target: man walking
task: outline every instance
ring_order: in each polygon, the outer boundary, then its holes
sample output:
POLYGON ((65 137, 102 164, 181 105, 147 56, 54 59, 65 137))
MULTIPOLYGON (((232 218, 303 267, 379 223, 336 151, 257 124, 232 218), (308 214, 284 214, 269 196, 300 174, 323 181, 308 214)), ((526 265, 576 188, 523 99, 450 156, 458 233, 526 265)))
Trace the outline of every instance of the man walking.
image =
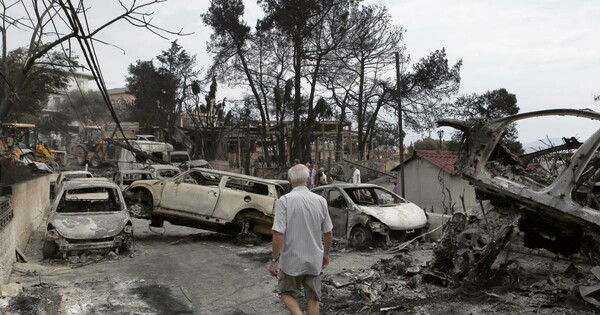
POLYGON ((356 184, 360 184, 361 183, 361 179, 360 170, 353 165, 350 165, 350 169, 352 173, 352 183, 356 184))
POLYGON ((275 210, 275 215, 273 227, 272 258, 268 269, 272 276, 278 276, 278 286, 282 300, 292 315, 303 314, 297 299, 302 285, 304 289, 304 294, 307 301, 309 315, 319 314, 319 303, 321 296, 321 269, 326 267, 329 263, 329 253, 333 238, 331 218, 328 213, 326 199, 309 191, 306 185, 309 175, 309 168, 299 163, 288 170, 288 177, 292 187, 292 191, 278 199, 275 210), (321 239, 322 235, 324 244, 321 239))

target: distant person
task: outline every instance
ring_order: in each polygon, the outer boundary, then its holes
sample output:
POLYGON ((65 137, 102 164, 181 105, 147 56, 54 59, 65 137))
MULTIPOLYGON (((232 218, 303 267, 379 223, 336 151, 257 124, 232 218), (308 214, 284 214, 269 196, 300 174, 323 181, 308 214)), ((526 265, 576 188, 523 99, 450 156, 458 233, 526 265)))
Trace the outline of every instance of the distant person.
POLYGON ((56 143, 57 139, 56 135, 54 131, 50 131, 50 135, 49 136, 50 140, 50 144, 51 148, 56 149, 56 143))
POLYGON ((327 181, 328 184, 332 184, 334 180, 332 173, 333 175, 333 170, 329 170, 331 171, 326 171, 326 175, 327 181))
POLYGON ((352 175, 351 182, 354 184, 360 184, 361 182, 361 177, 360 170, 353 165, 350 165, 350 169, 352 173, 352 175))
POLYGON ((56 150, 57 150, 62 147, 62 137, 61 133, 56 133, 56 150))
POLYGON ((311 163, 307 161, 306 166, 309 171, 309 176, 307 179, 306 185, 310 191, 314 186, 314 169, 311 163))
POLYGON ((398 183, 396 182, 394 182, 393 193, 398 194, 399 194, 399 190, 398 183))
POLYGON ((328 212, 327 203, 323 197, 310 192, 307 188, 306 183, 309 179, 309 169, 301 163, 289 169, 288 175, 292 188, 291 192, 279 198, 276 203, 273 227, 272 250, 271 262, 268 269, 270 274, 278 277, 278 288, 283 302, 291 314, 302 314, 298 299, 300 287, 304 287, 304 296, 306 297, 309 315, 319 314, 319 302, 321 298, 321 270, 329 265, 329 253, 333 239, 332 222, 328 212))
POLYGON ((319 186, 327 185, 328 183, 327 179, 327 175, 325 171, 324 167, 320 167, 318 172, 316 176, 316 182, 318 183, 318 187, 319 186))

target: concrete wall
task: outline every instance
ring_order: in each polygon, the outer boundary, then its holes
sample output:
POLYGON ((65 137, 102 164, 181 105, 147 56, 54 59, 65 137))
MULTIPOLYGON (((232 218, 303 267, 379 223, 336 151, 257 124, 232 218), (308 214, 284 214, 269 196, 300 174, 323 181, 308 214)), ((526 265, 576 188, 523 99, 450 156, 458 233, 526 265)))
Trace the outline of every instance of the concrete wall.
POLYGON ((12 194, 10 200, 13 210, 13 217, 11 221, 0 233, 0 284, 8 282, 10 274, 12 270, 12 266, 16 259, 15 248, 17 247, 24 252, 32 232, 43 222, 49 203, 49 176, 41 176, 28 181, 16 184, 12 186, 12 194))
POLYGON ((443 213, 444 209, 443 204, 448 205, 450 196, 452 197, 452 202, 455 206, 455 211, 463 211, 460 196, 464 195, 466 208, 468 209, 476 205, 474 189, 469 183, 458 175, 452 175, 441 170, 424 159, 418 159, 413 161, 405 166, 405 187, 406 198, 419 206, 429 212, 433 209, 434 213, 443 213), (443 187, 438 178, 441 177, 443 182, 443 187), (449 195, 446 187, 451 191, 449 195))

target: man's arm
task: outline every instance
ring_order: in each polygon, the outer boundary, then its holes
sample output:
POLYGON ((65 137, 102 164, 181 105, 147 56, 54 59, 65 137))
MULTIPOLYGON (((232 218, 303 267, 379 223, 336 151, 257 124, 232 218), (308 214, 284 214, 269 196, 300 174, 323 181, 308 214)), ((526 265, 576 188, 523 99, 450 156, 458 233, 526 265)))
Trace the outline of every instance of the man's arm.
POLYGON ((332 231, 328 231, 330 232, 323 233, 324 248, 323 259, 322 268, 326 268, 328 266, 329 262, 329 255, 330 249, 332 245, 333 235, 332 231))
POLYGON ((284 234, 273 230, 272 241, 272 256, 270 257, 274 258, 269 265, 269 271, 272 276, 277 276, 278 271, 277 268, 278 264, 278 260, 280 256, 280 252, 284 241, 284 234), (275 259, 277 261, 272 261, 275 259))

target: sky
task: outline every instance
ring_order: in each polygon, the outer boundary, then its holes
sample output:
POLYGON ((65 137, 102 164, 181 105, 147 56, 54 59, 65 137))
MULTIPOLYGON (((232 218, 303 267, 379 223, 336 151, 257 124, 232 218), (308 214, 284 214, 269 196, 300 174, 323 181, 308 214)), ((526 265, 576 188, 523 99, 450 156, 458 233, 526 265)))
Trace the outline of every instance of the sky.
MULTIPOLYGON (((600 95, 600 41, 596 38, 600 28, 600 2, 591 0, 566 1, 550 0, 492 0, 488 1, 466 0, 364 0, 364 4, 380 4, 388 7, 394 23, 406 28, 405 43, 412 60, 416 61, 437 49, 444 48, 451 63, 463 59, 460 94, 479 94, 502 87, 516 95, 521 112, 555 108, 589 108, 600 112, 600 102, 594 102, 594 96, 600 95)), ((123 49, 96 44, 99 59, 108 88, 124 87, 128 66, 138 60, 149 60, 170 46, 170 42, 141 29, 119 22, 99 34, 99 38, 123 49)), ((190 53, 196 54, 199 66, 207 68, 211 60, 205 48, 212 30, 203 24, 200 15, 208 10, 209 0, 169 0, 152 7, 154 24, 172 30, 182 30, 193 34, 179 37, 171 36, 190 53)), ((560 131, 566 136, 585 137, 598 129, 599 122, 565 119, 542 120, 518 125, 518 130, 523 143, 545 138, 550 131, 560 131)), ((85 2, 89 9, 90 25, 98 25, 113 17, 119 8, 117 0, 90 0, 85 2)), ((254 1, 244 1, 246 12, 244 18, 251 27, 263 13, 254 1)), ((218 99, 232 94, 242 95, 240 90, 221 88, 218 99)), ((406 141, 414 141, 422 136, 409 132, 406 141)), ((449 138, 450 132, 445 132, 445 138, 449 138)))

